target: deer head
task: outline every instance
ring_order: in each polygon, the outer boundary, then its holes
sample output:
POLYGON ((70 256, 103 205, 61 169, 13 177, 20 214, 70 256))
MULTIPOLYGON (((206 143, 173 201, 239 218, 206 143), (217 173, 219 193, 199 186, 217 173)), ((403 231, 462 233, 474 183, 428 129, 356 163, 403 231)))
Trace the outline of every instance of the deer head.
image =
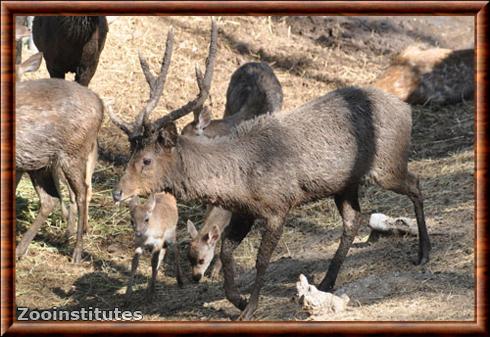
POLYGON ((204 76, 196 65, 196 76, 199 92, 195 98, 183 106, 154 121, 150 121, 149 114, 155 109, 162 94, 171 59, 173 40, 173 29, 168 32, 165 53, 162 61, 160 74, 155 77, 151 72, 145 59, 140 55, 141 68, 150 87, 150 98, 131 126, 109 111, 110 117, 114 124, 127 134, 131 149, 131 158, 123 176, 113 192, 114 201, 119 201, 135 195, 148 193, 151 189, 149 185, 150 181, 156 182, 167 173, 172 162, 172 158, 175 154, 173 150, 177 141, 178 133, 174 121, 192 112, 198 114, 203 108, 205 102, 209 95, 217 49, 217 25, 213 19, 212 23, 209 53, 206 63, 206 68, 204 76))

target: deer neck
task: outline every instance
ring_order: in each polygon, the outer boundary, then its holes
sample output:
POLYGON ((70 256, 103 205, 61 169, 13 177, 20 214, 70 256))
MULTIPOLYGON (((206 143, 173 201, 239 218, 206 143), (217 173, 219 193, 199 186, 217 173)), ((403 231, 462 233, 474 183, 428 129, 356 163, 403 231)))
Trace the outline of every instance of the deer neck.
POLYGON ((202 200, 212 204, 216 203, 225 207, 233 201, 241 190, 243 185, 239 167, 242 162, 247 162, 238 159, 236 151, 227 151, 229 145, 226 141, 216 142, 212 140, 207 140, 201 141, 186 137, 180 137, 176 149, 176 164, 167 182, 167 184, 175 195, 179 198, 185 200, 202 200))

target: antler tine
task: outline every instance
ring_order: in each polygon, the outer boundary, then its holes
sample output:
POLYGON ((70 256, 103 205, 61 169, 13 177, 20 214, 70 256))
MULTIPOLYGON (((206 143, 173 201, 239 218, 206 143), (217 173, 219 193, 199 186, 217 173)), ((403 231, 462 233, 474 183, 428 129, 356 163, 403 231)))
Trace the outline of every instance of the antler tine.
POLYGON ((142 52, 138 51, 138 55, 140 63, 141 68, 145 76, 146 80, 150 87, 150 93, 154 90, 155 76, 151 73, 150 68, 146 59, 141 53, 142 52))
POLYGON ((130 137, 131 137, 132 134, 131 127, 126 123, 118 116, 113 113, 112 108, 113 107, 108 106, 107 105, 105 110, 107 111, 112 122, 130 137))
POLYGON ((196 70, 196 76, 199 89, 199 93, 195 99, 189 102, 180 108, 173 111, 157 120, 154 124, 154 128, 157 129, 170 122, 180 118, 193 111, 201 108, 209 95, 210 87, 212 80, 214 66, 217 50, 217 34, 218 32, 217 25, 214 19, 212 21, 211 36, 208 56, 206 60, 206 68, 204 78, 197 67, 196 70))
POLYGON ((133 129, 135 133, 139 132, 144 123, 146 124, 150 113, 154 110, 158 103, 163 91, 172 56, 174 31, 172 26, 167 35, 165 51, 161 64, 160 74, 156 78, 151 72, 147 61, 141 54, 139 55, 140 63, 143 72, 150 89, 150 97, 142 111, 140 112, 135 121, 134 127, 133 129))

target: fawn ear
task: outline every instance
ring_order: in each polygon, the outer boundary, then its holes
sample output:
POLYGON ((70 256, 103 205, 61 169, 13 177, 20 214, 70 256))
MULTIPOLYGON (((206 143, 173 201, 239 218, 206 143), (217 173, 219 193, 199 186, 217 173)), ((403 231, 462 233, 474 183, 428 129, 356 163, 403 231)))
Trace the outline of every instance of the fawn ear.
POLYGON ((152 213, 156 205, 156 199, 154 194, 151 194, 147 202, 147 204, 149 208, 149 213, 152 213))
POLYGON ((196 125, 196 129, 200 134, 204 129, 208 127, 211 122, 212 118, 211 111, 206 105, 199 114, 198 121, 196 125))
POLYGON ((214 225, 209 232, 209 233, 206 234, 206 240, 209 245, 214 245, 218 241, 221 234, 219 229, 218 226, 214 225))
POLYGON ((197 230, 195 226, 191 220, 187 220, 187 229, 190 235, 192 240, 194 240, 198 235, 198 234, 197 230))
POLYGON ((164 146, 166 148, 170 148, 175 146, 177 141, 178 134, 177 129, 175 123, 172 122, 165 125, 160 129, 158 137, 158 142, 164 146))
POLYGON ((19 65, 18 69, 18 73, 17 75, 19 76, 27 72, 32 72, 36 71, 40 67, 42 60, 43 53, 41 52, 40 52, 33 55, 19 65))

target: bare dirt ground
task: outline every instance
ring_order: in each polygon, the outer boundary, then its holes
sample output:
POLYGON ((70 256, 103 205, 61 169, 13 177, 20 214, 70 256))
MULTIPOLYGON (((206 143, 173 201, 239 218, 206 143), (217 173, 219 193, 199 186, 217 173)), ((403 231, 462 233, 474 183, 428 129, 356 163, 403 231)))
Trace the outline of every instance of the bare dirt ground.
MULTIPOLYGON (((474 101, 469 101, 447 106, 413 106, 414 125, 410 169, 420 176, 425 199, 426 217, 433 247, 431 261, 424 267, 414 266, 411 261, 417 254, 417 237, 386 237, 368 247, 351 249, 336 284, 339 291, 347 292, 351 301, 346 311, 315 318, 323 320, 473 320, 475 307, 474 286, 474 101)), ((145 299, 146 284, 150 275, 149 258, 142 260, 132 301, 127 307, 123 304, 132 250, 132 238, 127 208, 112 203, 111 190, 122 171, 127 153, 127 139, 106 117, 99 138, 101 156, 94 175, 94 194, 90 209, 91 232, 85 237, 84 263, 75 266, 68 261, 74 244, 63 236, 66 226, 57 210, 30 246, 27 256, 16 264, 16 302, 18 306, 43 309, 55 307, 69 310, 92 307, 107 309, 116 307, 142 311, 146 320, 227 320, 236 318, 239 312, 225 300, 221 280, 206 279, 197 285, 190 282, 188 264, 183 253, 182 266, 189 279, 183 289, 177 286, 170 255, 159 277, 156 299, 150 304, 145 299)), ((211 94, 213 111, 218 118, 224 110, 225 94, 231 73, 244 62, 262 60, 272 66, 283 86, 285 109, 291 109, 338 87, 346 85, 364 85, 374 80, 389 64, 391 57, 410 43, 418 42, 436 46, 456 48, 471 47, 473 43, 473 17, 219 17, 219 48, 211 94)), ((163 97, 153 116, 161 115, 183 104, 197 92, 193 69, 196 63, 203 65, 206 54, 210 23, 207 17, 129 17, 121 17, 112 23, 98 69, 90 87, 113 106, 114 111, 128 119, 137 114, 147 96, 148 88, 138 65, 137 51, 141 50, 155 70, 162 55, 167 30, 172 25, 175 29, 174 55, 163 97)), ((340 218, 331 200, 324 200, 295 209, 289 216, 282 237, 267 273, 267 279, 255 320, 304 320, 309 318, 292 299, 295 294, 295 283, 302 272, 316 284, 321 280, 338 245, 342 228, 340 218)), ((367 222, 370 213, 381 212, 391 216, 414 216, 411 202, 405 198, 366 184, 362 189, 361 206, 367 222)), ((236 252, 240 288, 247 294, 255 276, 254 262, 260 236, 260 224, 255 227, 236 252)), ((38 208, 38 200, 28 180, 24 178, 17 191, 17 233, 19 238, 33 220, 38 208)), ((180 214, 178 239, 180 248, 185 253, 189 239, 184 225, 188 218, 201 225, 203 208, 200 204, 179 204, 180 214)), ((362 226, 356 242, 364 242, 369 234, 367 226, 362 226)), ((44 66, 29 78, 47 77, 44 66)), ((182 127, 191 119, 189 115, 178 124, 182 127)))

